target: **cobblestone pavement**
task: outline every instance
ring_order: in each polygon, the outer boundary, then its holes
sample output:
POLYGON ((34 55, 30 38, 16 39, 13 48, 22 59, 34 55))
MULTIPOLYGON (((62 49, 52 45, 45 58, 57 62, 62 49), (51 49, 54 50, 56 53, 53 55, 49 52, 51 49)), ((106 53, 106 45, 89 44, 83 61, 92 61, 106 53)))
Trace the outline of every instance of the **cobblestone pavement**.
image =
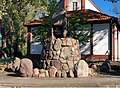
POLYGON ((87 87, 92 88, 120 88, 120 76, 118 75, 99 75, 91 77, 81 78, 34 78, 36 77, 29 78, 17 77, 10 75, 12 76, 8 75, 10 76, 6 76, 6 74, 2 73, 0 75, 0 88, 83 88, 87 87))

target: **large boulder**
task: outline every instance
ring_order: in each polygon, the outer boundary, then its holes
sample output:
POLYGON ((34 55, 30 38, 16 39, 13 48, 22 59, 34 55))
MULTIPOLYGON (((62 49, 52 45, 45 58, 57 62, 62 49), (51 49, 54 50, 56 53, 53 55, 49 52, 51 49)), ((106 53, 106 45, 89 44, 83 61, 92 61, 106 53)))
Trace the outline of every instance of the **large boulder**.
POLYGON ((57 38, 59 39, 56 39, 54 46, 54 49, 57 50, 55 51, 60 50, 62 42, 61 39, 57 38))
POLYGON ((58 70, 56 75, 57 77, 61 77, 61 73, 62 75, 61 70, 58 70))
POLYGON ((38 68, 34 68, 33 71, 33 75, 34 77, 38 77, 39 73, 39 69, 38 68))
POLYGON ((52 60, 51 62, 51 66, 55 66, 57 70, 61 70, 62 66, 61 68, 61 62, 58 60, 52 60))
POLYGON ((46 71, 44 69, 40 69, 39 72, 40 72, 38 77, 41 78, 46 77, 46 71))
POLYGON ((88 76, 89 68, 87 63, 83 60, 79 60, 75 66, 75 70, 76 70, 77 77, 87 77, 88 76))
POLYGON ((65 59, 66 60, 70 57, 71 57, 72 50, 71 49, 73 48, 69 47, 63 47, 62 49, 61 47, 61 52, 60 57, 65 59))
POLYGON ((49 73, 50 77, 55 77, 57 72, 57 68, 53 66, 52 65, 49 69, 49 73))
POLYGON ((90 63, 89 68, 93 69, 94 72, 97 72, 98 70, 97 66, 95 64, 91 64, 90 63))
POLYGON ((111 69, 111 65, 109 59, 106 59, 100 67, 100 72, 109 72, 111 69))
POLYGON ((69 70, 69 77, 72 77, 73 79, 74 75, 73 70, 69 70))
POLYGON ((20 75, 20 76, 25 77, 32 77, 33 73, 33 64, 31 60, 27 58, 23 58, 21 61, 20 66, 20 73, 19 71, 20 75))
POLYGON ((72 46, 72 43, 71 38, 66 38, 67 42, 67 46, 72 46))
POLYGON ((16 57, 15 56, 15 60, 13 62, 12 69, 14 72, 18 72, 20 67, 20 60, 21 62, 20 58, 16 57))
POLYGON ((49 77, 49 73, 48 70, 45 70, 45 76, 48 77, 49 77))
POLYGON ((62 70, 61 73, 61 77, 63 78, 67 78, 67 74, 65 70, 62 70))

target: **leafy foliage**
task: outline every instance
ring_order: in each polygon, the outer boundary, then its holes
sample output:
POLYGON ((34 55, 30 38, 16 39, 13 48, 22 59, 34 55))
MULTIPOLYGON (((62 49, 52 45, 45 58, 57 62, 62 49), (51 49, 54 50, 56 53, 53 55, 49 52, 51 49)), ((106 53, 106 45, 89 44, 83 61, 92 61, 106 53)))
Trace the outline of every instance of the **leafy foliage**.
POLYGON ((51 20, 53 15, 57 9, 56 8, 57 0, 49 0, 49 2, 47 6, 47 14, 43 14, 44 21, 43 25, 45 26, 46 24, 48 29, 48 27, 51 27, 51 20))
POLYGON ((43 24, 42 26, 36 27, 34 27, 32 32, 34 40, 31 42, 43 42, 47 37, 47 30, 48 29, 44 28, 43 24))
POLYGON ((43 41, 47 38, 49 37, 47 36, 51 34, 47 32, 50 30, 50 29, 52 25, 51 26, 51 21, 52 17, 56 10, 56 6, 57 0, 49 0, 49 2, 47 4, 45 10, 46 8, 46 12, 44 13, 42 13, 42 17, 43 21, 42 25, 38 27, 34 27, 34 28, 37 32, 34 33, 34 42, 38 42, 39 41, 43 43, 43 41))
MULTIPOLYGON (((42 14, 44 22, 43 21, 43 25, 37 28, 38 32, 35 35, 38 40, 34 40, 36 41, 40 40, 41 42, 45 40, 47 37, 47 30, 51 28, 51 20, 53 15, 57 9, 56 5, 57 1, 58 0, 49 0, 49 3, 48 0, 0 0, 0 28, 2 35, 2 39, 5 39, 7 42, 7 47, 9 50, 10 53, 10 48, 15 42, 18 46, 18 43, 21 47, 21 50, 23 54, 26 54, 26 38, 27 28, 26 30, 23 26, 23 23, 27 21, 33 21, 36 17, 36 15, 41 14, 42 14)), ((81 41, 86 40, 87 38, 86 34, 85 34, 79 31, 83 30, 78 28, 85 23, 87 22, 85 21, 80 17, 81 16, 77 14, 70 18, 68 18, 70 32, 70 36, 71 36, 80 40, 81 41), (74 32, 77 31, 77 33, 74 32), (82 35, 83 37, 80 36, 82 35)), ((83 29, 86 30, 88 29, 83 29)))
POLYGON ((23 23, 26 21, 30 21, 34 20, 37 14, 41 13, 45 13, 47 9, 47 0, 0 0, 0 20, 1 18, 0 23, 1 23, 0 27, 0 30, 2 34, 2 39, 5 39, 7 41, 6 46, 7 44, 7 49, 8 47, 10 52, 10 46, 11 48, 12 44, 17 43, 18 46, 18 43, 21 47, 21 50, 25 52, 22 53, 26 54, 25 50, 26 42, 26 34, 27 30, 23 27, 23 23))
POLYGON ((68 18, 69 30, 69 35, 74 38, 79 40, 81 43, 85 44, 85 42, 87 42, 89 38, 90 34, 89 31, 89 27, 83 26, 84 25, 88 22, 82 18, 84 17, 80 17, 82 16, 78 13, 77 13, 72 16, 68 18))

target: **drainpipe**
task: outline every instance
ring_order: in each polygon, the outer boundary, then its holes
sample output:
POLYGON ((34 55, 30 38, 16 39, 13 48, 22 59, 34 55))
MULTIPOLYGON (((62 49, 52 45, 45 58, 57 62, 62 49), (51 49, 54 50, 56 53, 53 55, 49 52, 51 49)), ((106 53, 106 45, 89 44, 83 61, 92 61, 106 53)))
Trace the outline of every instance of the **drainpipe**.
POLYGON ((27 38, 27 56, 30 57, 30 53, 31 43, 31 27, 28 27, 27 38))
POLYGON ((81 10, 85 10, 85 0, 81 0, 81 10))
POLYGON ((90 38, 90 42, 91 48, 90 52, 91 56, 90 59, 92 59, 93 55, 93 22, 91 25, 91 29, 90 34, 91 32, 90 38))
POLYGON ((112 19, 110 19, 110 36, 109 40, 110 46, 109 45, 110 51, 109 56, 109 60, 113 60, 113 36, 112 23, 112 19))

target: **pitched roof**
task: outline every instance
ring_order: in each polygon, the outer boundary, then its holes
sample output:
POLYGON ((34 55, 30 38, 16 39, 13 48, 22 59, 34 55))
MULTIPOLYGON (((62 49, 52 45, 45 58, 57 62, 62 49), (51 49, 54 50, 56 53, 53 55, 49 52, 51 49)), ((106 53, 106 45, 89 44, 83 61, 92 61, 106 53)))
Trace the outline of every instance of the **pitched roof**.
POLYGON ((108 14, 105 14, 91 10, 87 9, 86 10, 72 11, 68 11, 67 14, 68 17, 71 17, 75 14, 79 14, 85 19, 83 20, 92 21, 96 21, 109 20, 112 18, 116 18, 115 17, 107 15, 108 14))

